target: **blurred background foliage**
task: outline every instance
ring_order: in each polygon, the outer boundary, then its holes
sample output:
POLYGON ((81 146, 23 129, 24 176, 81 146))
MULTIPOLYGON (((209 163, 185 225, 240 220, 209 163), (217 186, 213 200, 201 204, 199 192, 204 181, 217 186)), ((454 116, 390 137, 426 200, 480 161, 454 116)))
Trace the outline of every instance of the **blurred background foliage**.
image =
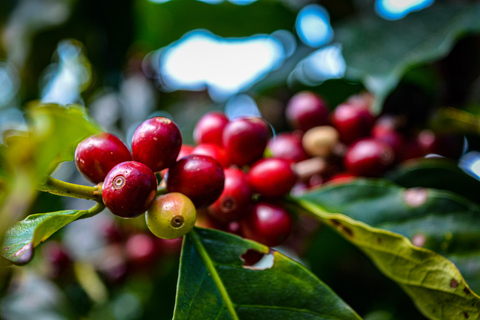
MULTIPOLYGON (((231 117, 243 114, 262 114, 278 132, 287 130, 284 109, 289 98, 299 90, 312 90, 324 96, 332 109, 352 95, 367 90, 375 94, 375 112, 405 115, 411 126, 437 128, 463 134, 468 140, 467 152, 460 162, 462 169, 474 177, 458 178, 457 167, 444 169, 436 167, 423 176, 422 187, 438 186, 438 169, 454 182, 443 186, 478 202, 472 192, 479 174, 480 126, 480 5, 474 0, 417 0, 407 1, 385 0, 264 0, 197 1, 133 0, 118 1, 68 0, 2 0, 0 6, 0 143, 4 144, 12 133, 27 130, 26 105, 33 100, 62 104, 77 103, 84 106, 105 131, 115 133, 128 143, 137 125, 152 114, 172 117, 181 129, 185 143, 192 143, 192 128, 202 114, 211 110, 223 110, 231 117)), ((178 243, 151 243, 141 237, 144 227, 141 221, 125 224, 101 213, 94 218, 76 222, 57 234, 51 244, 42 245, 32 264, 27 267, 2 270, 0 315, 6 319, 170 319, 173 312, 178 264, 178 243), (136 240, 157 253, 148 270, 142 268, 142 257, 128 259, 128 244, 136 240), (68 264, 67 273, 58 275, 52 265, 68 264)), ((298 258, 366 319, 423 319, 407 296, 392 282, 385 279, 359 251, 331 231, 322 228, 305 254, 298 258)), ((30 204, 17 219, 28 213, 53 211, 67 208, 84 209, 90 207, 87 201, 24 192, 34 183, 14 180, 22 187, 8 191, 30 204)), ((63 180, 88 184, 76 171, 73 163, 65 162, 52 175, 63 180)), ((406 187, 417 186, 415 167, 391 174, 391 178, 406 187)), ((2 171, 12 160, 2 152, 2 171)), ((1 193, 0 202, 7 196, 1 193)))

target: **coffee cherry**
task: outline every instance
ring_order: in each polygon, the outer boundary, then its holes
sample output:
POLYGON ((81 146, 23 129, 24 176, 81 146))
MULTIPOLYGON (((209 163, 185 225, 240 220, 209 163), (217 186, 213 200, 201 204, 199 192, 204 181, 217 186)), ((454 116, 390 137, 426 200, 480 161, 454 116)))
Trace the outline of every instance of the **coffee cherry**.
POLYGON ((132 218, 140 215, 146 211, 153 201, 156 195, 157 183, 156 177, 150 168, 140 162, 132 161, 127 161, 116 165, 106 176, 103 186, 102 197, 106 207, 114 214, 123 218, 132 218))
POLYGON ((78 144, 75 153, 75 162, 78 169, 87 179, 96 184, 103 181, 110 170, 119 163, 132 160, 130 152, 124 143, 119 138, 109 133, 104 132, 90 136, 78 144))
POLYGON ((282 133, 269 140, 267 147, 271 153, 273 157, 286 159, 295 162, 299 162, 308 159, 308 156, 305 151, 302 145, 302 137, 301 133, 297 132, 290 133, 282 133))
POLYGON ((379 176, 388 169, 394 160, 394 151, 389 145, 382 141, 372 138, 365 138, 356 142, 349 147, 345 155, 344 164, 347 170, 355 175, 362 176, 379 176))
POLYGON ((132 151, 133 159, 143 163, 152 169, 152 171, 157 172, 169 167, 175 163, 182 144, 182 139, 180 131, 174 122, 167 118, 163 117, 155 117, 144 121, 135 131, 132 140, 132 151))
POLYGON ((374 124, 376 125, 372 128, 371 135, 372 137, 384 142, 391 146, 394 151, 396 159, 403 153, 405 145, 405 141, 403 137, 399 132, 394 129, 390 127, 379 124, 374 124))
POLYGON ((302 139, 302 144, 304 149, 309 155, 314 156, 328 157, 332 152, 333 148, 338 141, 339 137, 338 131, 334 128, 330 126, 319 126, 310 129, 305 133, 302 139))
POLYGON ((321 126, 327 124, 329 111, 326 102, 318 95, 312 92, 304 91, 294 95, 288 103, 286 110, 286 118, 292 128, 306 131, 316 126, 321 126))
POLYGON ((277 246, 283 243, 291 233, 293 221, 290 215, 282 206, 272 203, 260 202, 254 205, 252 212, 250 214, 240 221, 240 225, 242 233, 245 237, 269 246, 277 246))
POLYGON ((190 199, 181 193, 173 192, 157 197, 145 215, 147 227, 157 237, 165 239, 172 239, 180 237, 191 231, 195 224, 196 218, 196 210, 194 205, 190 199))
POLYGON ((211 157, 199 155, 190 155, 181 159, 171 167, 165 177, 168 192, 178 192, 187 196, 194 204, 197 209, 207 207, 218 199, 223 190, 225 177, 223 169, 220 163, 211 157))
POLYGON ((195 147, 191 145, 185 144, 184 143, 181 147, 180 151, 177 157, 177 161, 182 158, 188 155, 192 154, 193 151, 195 147))
POLYGON ((222 137, 223 131, 225 127, 229 122, 229 120, 224 113, 220 112, 210 112, 201 117, 197 123, 194 129, 194 140, 196 144, 209 143, 218 144, 216 145, 222 146, 222 137))
POLYGON ((258 161, 252 166, 248 174, 250 184, 254 192, 255 192, 268 197, 280 197, 289 193, 292 188, 295 184, 297 180, 296 174, 294 172, 289 161, 284 159, 274 158, 266 158, 258 161))
POLYGON ((231 162, 239 166, 249 165, 262 157, 269 138, 269 130, 267 125, 261 118, 255 117, 249 118, 239 118, 232 121, 226 126, 223 132, 223 145, 231 162))
POLYGON ((215 144, 209 143, 202 143, 194 148, 191 153, 192 154, 209 156, 213 158, 219 162, 224 168, 227 168, 230 164, 227 153, 226 152, 221 146, 215 144))
POLYGON ((346 102, 347 103, 340 104, 332 113, 331 121, 340 134, 340 138, 344 143, 349 144, 360 138, 368 136, 375 120, 374 116, 370 112, 368 108, 363 104, 358 103, 346 102))
POLYGON ((44 245, 43 249, 44 257, 48 264, 48 276, 53 279, 56 279, 67 273, 72 264, 72 259, 68 254, 65 247, 59 242, 55 241, 49 241, 44 245))
POLYGON ((234 168, 229 168, 224 170, 225 176, 225 184, 223 192, 220 196, 208 209, 209 214, 217 220, 224 222, 236 220, 247 214, 249 208, 252 203, 252 192, 250 188, 247 176, 241 170, 234 168))

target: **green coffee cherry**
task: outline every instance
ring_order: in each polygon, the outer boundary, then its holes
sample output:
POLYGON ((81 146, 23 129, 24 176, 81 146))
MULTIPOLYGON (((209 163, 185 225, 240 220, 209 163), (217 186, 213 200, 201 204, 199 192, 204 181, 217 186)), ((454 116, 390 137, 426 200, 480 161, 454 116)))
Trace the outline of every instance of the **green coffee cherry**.
POLYGON ((195 224, 196 218, 196 210, 194 205, 190 199, 181 193, 173 192, 157 197, 145 215, 147 227, 157 237, 165 239, 173 239, 184 235, 190 231, 195 224))

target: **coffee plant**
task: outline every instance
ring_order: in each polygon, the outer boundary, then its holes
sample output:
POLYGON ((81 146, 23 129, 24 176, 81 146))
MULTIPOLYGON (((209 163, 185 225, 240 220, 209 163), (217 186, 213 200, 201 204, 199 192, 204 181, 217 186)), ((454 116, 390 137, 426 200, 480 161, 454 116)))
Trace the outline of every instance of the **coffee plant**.
MULTIPOLYGON (((316 79, 307 65, 314 48, 301 44, 282 66, 243 90, 259 106, 252 113, 244 103, 232 113, 231 100, 215 100, 213 92, 185 93, 162 92, 154 110, 142 113, 130 105, 131 112, 110 122, 99 116, 109 103, 96 107, 94 94, 85 89, 76 101, 53 102, 18 93, 26 126, 3 128, 0 149, 0 319, 271 319, 480 319, 480 182, 477 165, 480 146, 479 90, 480 68, 480 5, 472 1, 442 1, 395 22, 372 16, 356 2, 340 1, 344 6, 329 4, 336 21, 335 41, 341 45, 347 71, 332 79, 316 79), (477 162, 468 161, 468 154, 476 156, 477 162)), ((142 89, 153 95, 168 81, 155 74, 158 62, 147 46, 165 46, 173 41, 167 27, 152 17, 183 21, 188 30, 213 23, 210 18, 197 25, 185 17, 221 9, 226 20, 235 20, 237 9, 253 19, 258 9, 275 29, 287 28, 299 10, 276 1, 245 5, 168 2, 161 4, 138 0, 138 43, 147 47, 125 56, 127 67, 112 59, 83 64, 95 70, 99 79, 114 77, 111 68, 124 69, 124 77, 140 82, 121 86, 140 106, 142 89), (152 26, 165 30, 152 34, 152 26)), ((75 31, 87 45, 96 32, 81 21, 86 30, 75 31)), ((47 42, 62 35, 61 24, 39 37, 47 42)), ((31 85, 22 74, 18 75, 26 93, 31 85)), ((63 27, 77 24, 79 18, 73 15, 63 27)), ((238 28, 258 32, 256 28, 241 22, 238 28)), ((77 4, 84 9, 105 5, 77 4)), ((117 39, 118 43, 130 44, 131 39, 117 39)), ((111 37, 112 29, 101 30, 111 37)), ((112 27, 112 20, 100 25, 112 27)))

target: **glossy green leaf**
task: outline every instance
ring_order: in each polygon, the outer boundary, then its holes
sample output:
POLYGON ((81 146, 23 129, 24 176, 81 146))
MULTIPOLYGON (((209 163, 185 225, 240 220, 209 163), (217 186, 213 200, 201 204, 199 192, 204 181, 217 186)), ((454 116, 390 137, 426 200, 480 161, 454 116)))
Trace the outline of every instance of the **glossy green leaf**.
POLYGON ((12 226, 5 234, 2 250, 3 257, 16 264, 21 265, 28 263, 33 257, 34 250, 38 245, 46 240, 57 231, 68 224, 76 220, 90 216, 98 212, 105 207, 101 204, 97 204, 96 206, 88 210, 67 210, 54 212, 28 215, 28 217, 12 226))
POLYGON ((390 173, 388 178, 400 185, 407 188, 418 187, 441 189, 451 191, 478 203, 480 199, 478 195, 478 190, 480 190, 480 181, 469 175, 459 168, 456 162, 448 159, 438 158, 429 158, 427 159, 418 159, 406 162, 400 165, 395 171, 390 173))
POLYGON ((433 251, 415 246, 405 237, 389 231, 373 227, 344 215, 327 212, 317 205, 305 200, 298 200, 301 206, 313 214, 321 221, 338 231, 341 235, 364 252, 385 275, 399 284, 412 299, 420 311, 430 319, 478 319, 480 315, 480 298, 471 290, 458 270, 452 262, 433 251))
POLYGON ((345 214, 355 220, 363 222, 371 226, 384 229, 401 234, 411 240, 424 243, 423 246, 443 254, 467 251, 480 248, 480 207, 473 203, 453 193, 439 190, 422 188, 403 188, 386 180, 368 180, 360 179, 351 183, 327 186, 301 197, 301 198, 317 205, 328 212, 345 214), (419 241, 420 237, 424 241, 419 241))
POLYGON ((358 315, 326 286, 301 265, 277 252, 269 253, 268 247, 223 232, 196 228, 186 237, 182 251, 181 263, 174 318, 175 320, 190 319, 279 319, 360 319, 358 315), (260 269, 253 267, 244 267, 241 257, 248 250, 254 250, 272 257, 274 261, 270 268, 260 269))
POLYGON ((466 314, 471 318, 480 317, 480 301, 467 284, 472 285, 478 291, 479 274, 471 271, 462 276, 454 264, 442 256, 427 249, 433 249, 447 256, 457 256, 457 262, 460 270, 472 270, 471 252, 479 252, 480 236, 480 209, 477 205, 450 192, 423 188, 405 189, 385 180, 364 180, 360 179, 351 183, 326 186, 297 199, 302 206, 322 221, 336 230, 346 239, 366 253, 383 273, 398 283, 411 297, 421 312, 433 319, 461 319, 466 314), (471 259, 459 259, 466 256, 471 259))
POLYGON ((476 3, 437 2, 432 6, 421 11, 411 13, 404 18, 396 21, 389 21, 373 15, 366 17, 354 18, 341 25, 334 26, 337 40, 342 43, 344 57, 347 65, 346 78, 353 80, 360 80, 376 97, 374 105, 375 112, 379 112, 385 98, 398 83, 406 70, 413 66, 434 61, 447 55, 455 43, 458 37, 469 32, 480 32, 480 5, 476 3))

